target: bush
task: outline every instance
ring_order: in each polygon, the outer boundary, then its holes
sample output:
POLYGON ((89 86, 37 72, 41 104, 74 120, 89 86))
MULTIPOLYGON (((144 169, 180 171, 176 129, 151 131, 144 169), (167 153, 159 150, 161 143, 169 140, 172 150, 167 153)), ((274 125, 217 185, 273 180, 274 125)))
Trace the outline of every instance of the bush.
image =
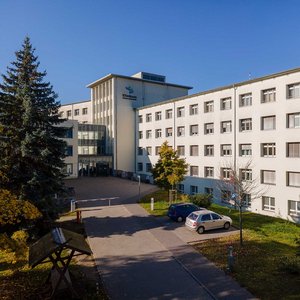
POLYGON ((198 206, 206 208, 209 208, 211 206, 212 202, 212 195, 208 194, 197 194, 193 195, 190 195, 189 197, 189 201, 193 203, 198 206))
POLYGON ((283 257, 280 263, 279 264, 279 270, 290 274, 296 275, 300 275, 300 258, 296 256, 292 257, 283 257))

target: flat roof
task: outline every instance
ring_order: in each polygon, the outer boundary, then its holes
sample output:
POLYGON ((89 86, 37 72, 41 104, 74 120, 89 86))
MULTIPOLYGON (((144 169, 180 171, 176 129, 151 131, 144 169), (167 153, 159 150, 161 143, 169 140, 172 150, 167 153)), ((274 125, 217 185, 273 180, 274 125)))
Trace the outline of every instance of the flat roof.
POLYGON ((91 88, 97 85, 102 82, 106 81, 114 77, 122 78, 131 80, 140 81, 146 82, 154 84, 164 85, 182 88, 188 89, 192 89, 192 87, 188 86, 181 85, 163 82, 161 82, 143 79, 134 77, 121 75, 117 74, 113 74, 111 73, 87 85, 86 87, 91 88))
POLYGON ((82 100, 82 101, 67 103, 69 104, 61 104, 61 107, 64 106, 76 104, 79 104, 87 102, 91 102, 91 100, 82 100))
POLYGON ((206 95, 207 94, 224 90, 245 85, 250 84, 261 81, 278 77, 288 75, 294 73, 300 72, 300 68, 299 67, 297 68, 291 69, 284 71, 283 71, 260 77, 245 81, 235 83, 217 88, 212 89, 200 92, 193 94, 171 99, 164 101, 137 108, 137 110, 141 110, 143 109, 152 107, 168 103, 176 102, 182 100, 192 98, 196 96, 206 95))

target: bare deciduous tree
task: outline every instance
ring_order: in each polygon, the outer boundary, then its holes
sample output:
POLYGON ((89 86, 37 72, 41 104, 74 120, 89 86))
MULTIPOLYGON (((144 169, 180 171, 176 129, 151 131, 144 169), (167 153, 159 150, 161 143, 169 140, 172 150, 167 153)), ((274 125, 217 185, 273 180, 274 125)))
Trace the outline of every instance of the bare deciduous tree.
POLYGON ((253 178, 252 170, 253 168, 251 159, 244 164, 238 166, 230 162, 230 163, 224 166, 226 170, 226 174, 225 178, 222 173, 220 177, 219 188, 223 195, 223 199, 225 203, 230 204, 237 208, 239 212, 239 218, 240 240, 240 246, 244 245, 243 244, 243 223, 242 214, 244 209, 249 206, 249 202, 262 197, 262 196, 266 191, 261 185, 258 178, 253 178))

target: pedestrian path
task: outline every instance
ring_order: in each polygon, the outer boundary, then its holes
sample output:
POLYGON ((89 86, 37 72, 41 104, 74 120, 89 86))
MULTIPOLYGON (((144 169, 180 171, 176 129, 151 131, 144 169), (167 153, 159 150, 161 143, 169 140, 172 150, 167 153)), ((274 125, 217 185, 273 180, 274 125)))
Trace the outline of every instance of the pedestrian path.
POLYGON ((246 299, 254 299, 254 297, 223 272, 218 269, 204 257, 198 253, 171 231, 166 230, 157 218, 149 216, 145 210, 138 205, 133 197, 122 204, 111 206, 102 206, 101 209, 85 211, 83 215, 89 242, 94 254, 95 261, 111 299, 246 299))

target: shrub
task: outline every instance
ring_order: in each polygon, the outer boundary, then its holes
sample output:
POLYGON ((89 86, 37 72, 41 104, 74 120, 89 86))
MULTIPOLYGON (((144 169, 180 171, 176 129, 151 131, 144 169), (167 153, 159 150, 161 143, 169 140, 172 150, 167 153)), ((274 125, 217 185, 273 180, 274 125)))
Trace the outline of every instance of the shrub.
POLYGON ((296 256, 292 256, 294 257, 283 257, 280 263, 279 264, 279 270, 290 274, 296 275, 300 275, 300 258, 296 256))
POLYGON ((211 206, 212 202, 212 195, 208 194, 197 194, 193 195, 190 195, 189 197, 189 201, 193 203, 198 206, 206 208, 209 208, 211 206))

